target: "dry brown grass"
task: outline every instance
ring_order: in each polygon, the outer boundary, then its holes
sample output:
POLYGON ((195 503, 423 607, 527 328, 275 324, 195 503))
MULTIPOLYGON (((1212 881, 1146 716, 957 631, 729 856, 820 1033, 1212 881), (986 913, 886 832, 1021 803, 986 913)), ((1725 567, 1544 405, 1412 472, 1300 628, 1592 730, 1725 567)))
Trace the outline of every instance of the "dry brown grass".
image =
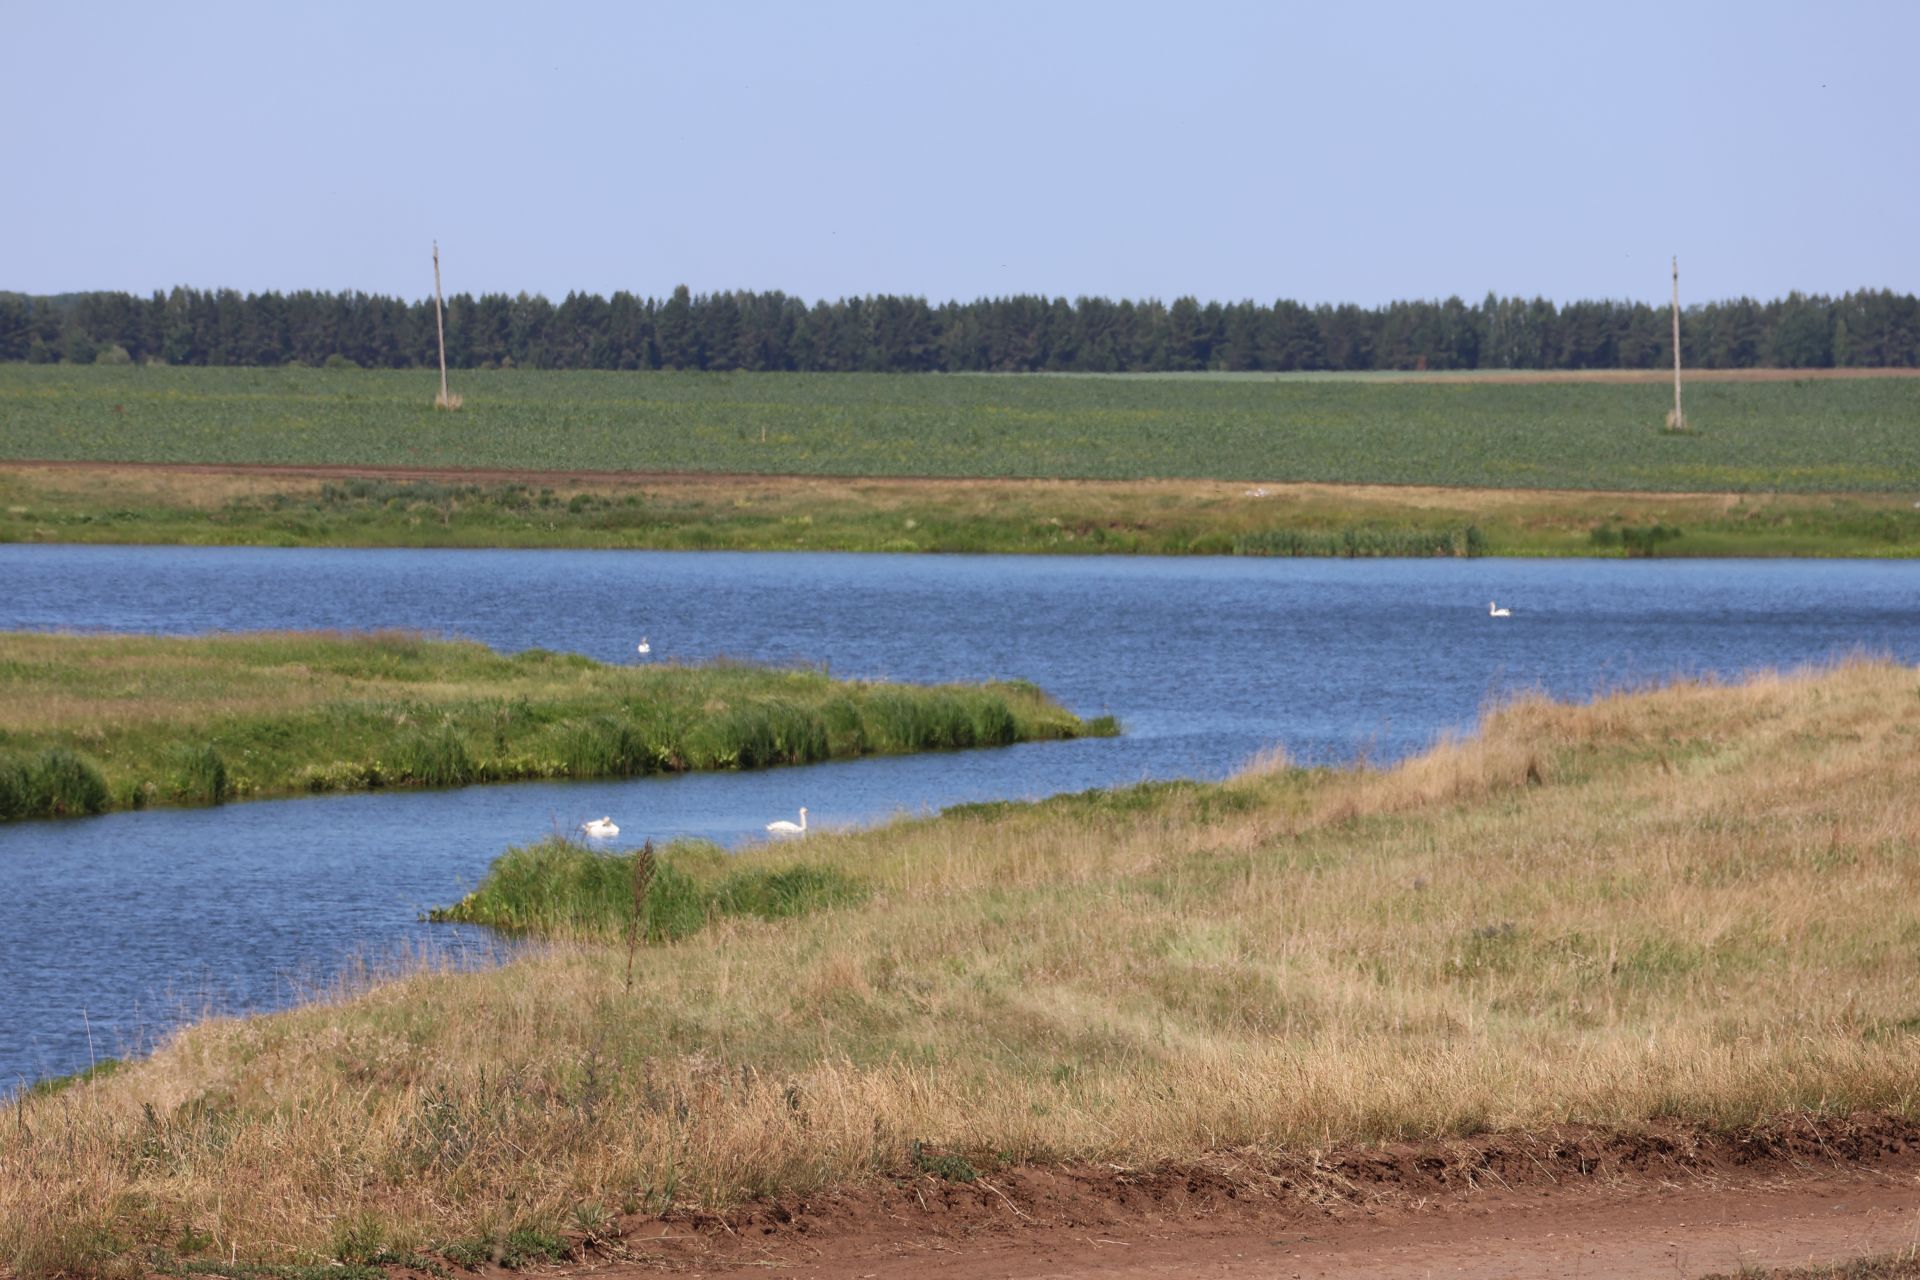
MULTIPOLYGON (((1666 1114, 1731 1126, 1782 1112, 1920 1109, 1920 1002, 1912 985, 1920 882, 1920 697, 1913 669, 1864 661, 1831 671, 1613 697, 1583 708, 1526 700, 1490 713, 1480 733, 1383 772, 1313 773, 1270 766, 1217 786, 1175 785, 977 812, 810 840, 800 852, 872 883, 867 905, 776 924, 728 918, 683 943, 642 953, 629 995, 619 943, 561 945, 485 974, 422 973, 355 996, 267 1018, 204 1023, 120 1075, 31 1102, 0 1134, 0 1260, 32 1238, 165 1240, 189 1224, 244 1257, 328 1257, 348 1220, 406 1246, 568 1217, 579 1206, 712 1205, 899 1170, 915 1138, 978 1161, 1102 1160, 1130 1164, 1571 1122, 1619 1126, 1666 1114)), ((742 854, 750 862, 792 859, 793 847, 742 854)))

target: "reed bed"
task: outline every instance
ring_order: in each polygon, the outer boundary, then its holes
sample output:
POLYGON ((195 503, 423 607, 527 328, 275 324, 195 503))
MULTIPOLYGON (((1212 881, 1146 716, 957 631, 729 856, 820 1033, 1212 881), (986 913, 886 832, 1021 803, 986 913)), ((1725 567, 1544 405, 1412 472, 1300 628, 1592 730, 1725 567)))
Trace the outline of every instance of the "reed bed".
POLYGON ((677 841, 657 853, 649 842, 643 849, 622 853, 603 853, 562 837, 510 850, 496 860, 480 887, 454 905, 429 912, 434 921, 478 924, 575 940, 621 940, 632 934, 648 942, 680 940, 721 918, 739 916, 778 919, 866 901, 870 887, 844 870, 807 861, 738 867, 720 847, 704 841, 677 841))
POLYGON ((980 1172, 1011 1162, 1232 1163, 1335 1145, 1580 1123, 1622 1128, 1669 1115, 1729 1128, 1787 1112, 1920 1111, 1920 1013, 1911 984, 1920 871, 1920 672, 1863 661, 1830 670, 1676 686, 1571 707, 1530 699, 1489 711, 1478 733, 1385 770, 1309 771, 1275 760, 1223 784, 1174 783, 990 807, 761 848, 684 871, 701 886, 811 867, 859 890, 787 915, 703 909, 698 929, 623 942, 619 863, 528 865, 528 887, 609 873, 599 906, 553 912, 556 943, 485 973, 420 972, 355 996, 258 1019, 206 1021, 114 1075, 25 1099, 0 1134, 0 1257, 28 1276, 107 1269, 115 1255, 192 1240, 207 1255, 299 1263, 552 1236, 596 1215, 727 1205, 929 1168, 927 1151, 980 1172))
POLYGON ((1472 557, 1486 554, 1486 539, 1477 526, 1436 530, 1363 526, 1332 530, 1283 529, 1245 535, 1234 540, 1235 555, 1356 558, 1402 557, 1472 557))
POLYGON ((270 794, 761 767, 860 755, 1002 745, 1017 741, 1118 732, 1111 720, 1082 722, 1025 682, 925 687, 832 679, 820 671, 767 669, 736 664, 617 666, 544 650, 502 655, 480 645, 405 634, 241 634, 188 638, 0 632, 0 818, 58 816, 156 804, 203 804, 270 794))

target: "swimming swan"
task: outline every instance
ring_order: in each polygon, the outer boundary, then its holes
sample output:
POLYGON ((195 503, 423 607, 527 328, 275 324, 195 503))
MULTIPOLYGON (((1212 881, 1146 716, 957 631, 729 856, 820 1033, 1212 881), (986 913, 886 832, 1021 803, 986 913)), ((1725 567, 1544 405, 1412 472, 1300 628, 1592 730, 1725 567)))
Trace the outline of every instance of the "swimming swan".
POLYGON ((643 636, 637 645, 636 652, 642 656, 651 654, 651 647, 647 637, 643 636))
POLYGON ((1507 617, 1511 616, 1511 610, 1497 607, 1495 603, 1491 601, 1489 603, 1489 613, 1491 617, 1507 617))
POLYGON ((775 835, 804 835, 807 830, 807 816, 808 810, 802 806, 799 810, 799 824, 784 820, 777 821, 767 824, 765 830, 775 835))
POLYGON ((579 828, 590 838, 601 839, 612 838, 619 834, 619 828, 608 816, 604 816, 600 819, 588 821, 579 828))

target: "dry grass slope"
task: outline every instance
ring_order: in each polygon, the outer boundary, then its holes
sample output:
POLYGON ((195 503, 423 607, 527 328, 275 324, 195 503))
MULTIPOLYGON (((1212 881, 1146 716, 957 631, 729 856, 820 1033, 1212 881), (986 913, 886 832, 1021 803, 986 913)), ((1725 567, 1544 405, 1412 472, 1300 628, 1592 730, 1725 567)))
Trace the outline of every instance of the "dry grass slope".
POLYGON ((285 1015, 198 1025, 148 1062, 28 1103, 0 1132, 0 1255, 29 1273, 95 1267, 112 1251, 191 1237, 218 1254, 281 1260, 361 1256, 671 1204, 713 1206, 906 1170, 920 1141, 973 1162, 1224 1160, 1325 1144, 1676 1116, 1727 1127, 1790 1111, 1920 1110, 1920 1002, 1912 983, 1920 883, 1920 677, 1905 667, 1863 661, 1830 671, 1616 696, 1582 708, 1529 700, 1490 713, 1480 733, 1387 771, 1311 772, 1270 767, 1219 785, 1172 784, 972 811, 741 855, 747 868, 805 861, 861 880, 866 903, 777 922, 725 917, 677 944, 644 950, 629 994, 619 945, 576 938, 484 974, 425 973, 285 1015))

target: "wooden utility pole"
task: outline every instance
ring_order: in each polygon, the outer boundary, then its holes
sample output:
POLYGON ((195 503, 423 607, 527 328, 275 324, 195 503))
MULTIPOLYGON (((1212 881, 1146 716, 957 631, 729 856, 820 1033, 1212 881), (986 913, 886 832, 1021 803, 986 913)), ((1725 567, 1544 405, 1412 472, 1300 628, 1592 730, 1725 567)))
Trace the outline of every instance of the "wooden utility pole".
MULTIPOLYGON (((433 260, 435 280, 436 328, 438 341, 441 384, 436 406, 444 409, 451 408, 448 389, 444 334, 444 330, 440 267, 436 240, 433 245, 433 260)), ((1676 300, 1677 296, 1677 277, 1676 273, 1676 300)))
POLYGON ((1681 368, 1681 339, 1677 255, 1673 259, 1673 294, 1672 313, 1675 403, 1668 429, 1675 431, 1685 431, 1685 422, 1682 407, 1681 368))

